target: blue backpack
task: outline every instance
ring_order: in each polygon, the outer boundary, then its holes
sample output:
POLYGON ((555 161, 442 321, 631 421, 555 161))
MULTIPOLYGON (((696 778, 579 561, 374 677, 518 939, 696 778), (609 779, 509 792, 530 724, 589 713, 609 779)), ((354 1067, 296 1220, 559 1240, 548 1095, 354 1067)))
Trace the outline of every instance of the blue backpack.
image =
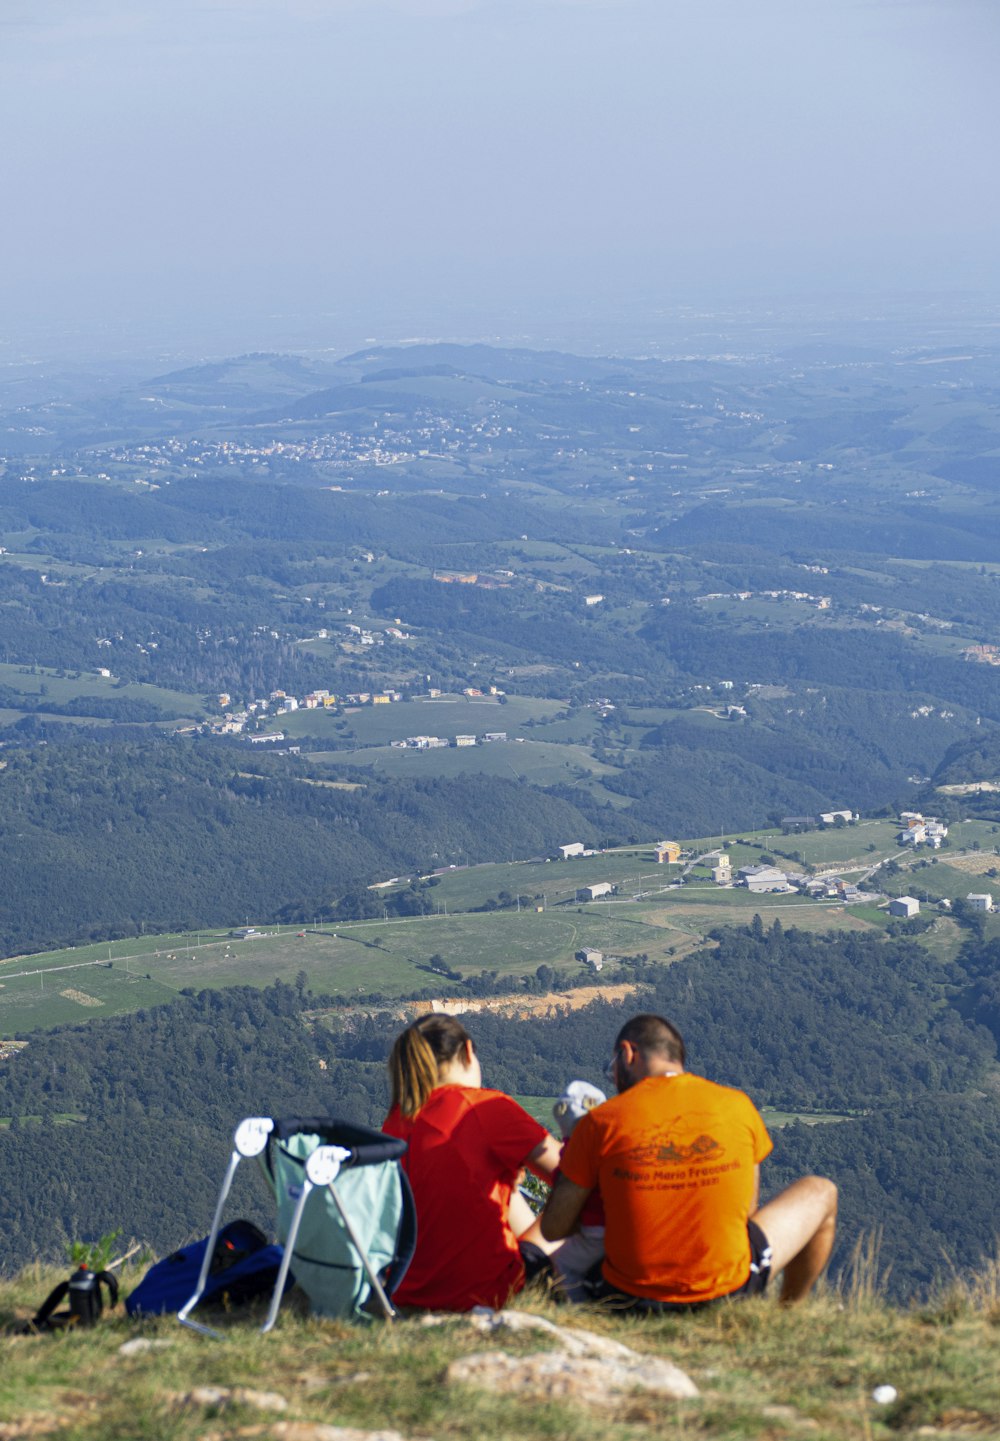
MULTIPOLYGON (((260 1297, 270 1297, 275 1288, 283 1253, 282 1246, 270 1244, 258 1227, 246 1220, 235 1220, 222 1228, 218 1235, 202 1301, 209 1305, 240 1306, 260 1297)), ((175 1252, 152 1266, 126 1300, 126 1312, 134 1318, 178 1312, 191 1297, 196 1287, 209 1238, 203 1238, 175 1252)), ((295 1282, 289 1273, 286 1289, 295 1282)))

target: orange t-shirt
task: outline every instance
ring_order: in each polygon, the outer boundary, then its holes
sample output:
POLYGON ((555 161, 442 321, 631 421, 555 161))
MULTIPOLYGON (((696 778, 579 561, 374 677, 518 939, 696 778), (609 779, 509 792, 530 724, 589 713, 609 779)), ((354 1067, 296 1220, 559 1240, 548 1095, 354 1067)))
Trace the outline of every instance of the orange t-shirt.
POLYGON ((604 1278, 613 1286, 631 1295, 671 1302, 694 1302, 724 1296, 744 1285, 750 1273, 750 1251, 746 1225, 753 1196, 755 1167, 773 1147, 756 1107, 743 1092, 687 1074, 648 1077, 585 1115, 577 1125, 563 1153, 561 1168, 567 1179, 586 1189, 599 1185, 606 1213, 604 1278))
POLYGON ((524 1266, 507 1216, 513 1185, 529 1154, 549 1136, 547 1130, 504 1093, 448 1084, 435 1090, 415 1118, 404 1118, 394 1105, 383 1125, 383 1132, 409 1142, 402 1163, 413 1189, 417 1215, 417 1246, 411 1266, 393 1298, 399 1305, 466 1312, 477 1304, 500 1308, 524 1285, 524 1266))

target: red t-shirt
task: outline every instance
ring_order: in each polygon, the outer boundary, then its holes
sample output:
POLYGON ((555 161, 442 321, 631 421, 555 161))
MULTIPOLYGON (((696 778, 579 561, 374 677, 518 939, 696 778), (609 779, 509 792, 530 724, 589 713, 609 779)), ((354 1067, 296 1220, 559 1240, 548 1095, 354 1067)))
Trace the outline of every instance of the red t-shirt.
POLYGON ((415 1118, 404 1118, 394 1105, 384 1123, 383 1132, 409 1142, 402 1164, 413 1188, 417 1215, 417 1245, 413 1261, 393 1300, 400 1305, 465 1312, 478 1304, 499 1308, 524 1285, 524 1267, 506 1215, 517 1175, 531 1152, 548 1137, 548 1132, 509 1097, 497 1091, 448 1085, 436 1088, 415 1118))

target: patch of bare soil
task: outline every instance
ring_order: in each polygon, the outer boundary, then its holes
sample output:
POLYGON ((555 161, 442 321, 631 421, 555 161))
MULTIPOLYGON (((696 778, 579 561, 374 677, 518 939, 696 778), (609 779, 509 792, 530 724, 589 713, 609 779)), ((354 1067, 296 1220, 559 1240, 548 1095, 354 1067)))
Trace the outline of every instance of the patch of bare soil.
POLYGON ((484 998, 445 998, 407 1003, 405 1010, 409 1015, 420 1015, 432 1012, 456 1015, 490 1012, 513 1018, 526 1017, 550 1017, 564 1011, 581 1009, 595 1000, 618 1001, 630 998, 640 988, 635 982, 614 985, 581 987, 562 992, 545 995, 521 996, 503 996, 484 998))

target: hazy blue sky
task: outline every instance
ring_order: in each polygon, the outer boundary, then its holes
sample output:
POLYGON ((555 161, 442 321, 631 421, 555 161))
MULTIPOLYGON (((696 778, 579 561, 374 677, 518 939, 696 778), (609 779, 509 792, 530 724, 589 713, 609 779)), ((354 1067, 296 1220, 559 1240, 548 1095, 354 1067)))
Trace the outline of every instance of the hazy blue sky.
POLYGON ((532 308, 604 311, 683 296, 804 290, 995 288, 1000 241, 1000 4, 995 0, 3 0, 0 9, 0 336, 119 326, 225 327, 235 316, 264 333, 278 316, 343 315, 374 333, 394 314, 432 333, 437 318, 531 313, 532 308))

